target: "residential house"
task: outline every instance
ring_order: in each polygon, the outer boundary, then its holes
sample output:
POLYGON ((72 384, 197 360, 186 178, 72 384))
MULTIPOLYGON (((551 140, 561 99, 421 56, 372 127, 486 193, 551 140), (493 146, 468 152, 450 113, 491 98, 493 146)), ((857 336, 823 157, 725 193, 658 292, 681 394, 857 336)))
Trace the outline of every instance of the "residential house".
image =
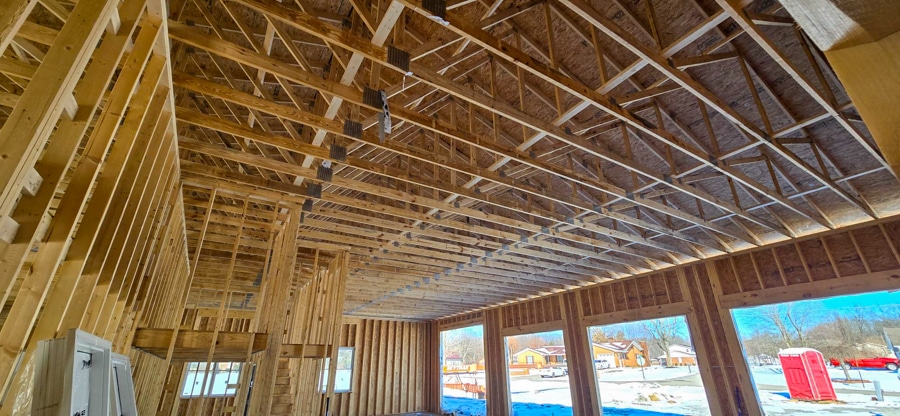
POLYGON ((613 367, 639 367, 638 356, 644 356, 644 366, 650 366, 650 360, 647 354, 647 347, 645 342, 639 342, 632 340, 626 340, 622 341, 612 341, 600 343, 593 343, 592 346, 594 359, 607 359, 613 367))
POLYGON ((545 346, 541 348, 546 354, 547 362, 553 364, 563 364, 567 362, 566 355, 566 350, 564 346, 545 346))
POLYGON ((458 353, 454 352, 450 352, 445 356, 444 365, 449 366, 460 366, 464 364, 462 358, 458 353))
POLYGON ((695 365, 697 364, 696 357, 696 353, 692 347, 682 345, 674 344, 669 346, 669 357, 672 362, 666 362, 667 356, 664 354, 657 357, 662 365, 669 366, 678 366, 695 365))
MULTIPOLYGON (((613 367, 639 367, 639 356, 644 356, 644 366, 650 366, 650 360, 648 356, 646 343, 630 340, 626 341, 614 341, 602 343, 593 343, 593 353, 594 359, 607 359, 613 367)), ((567 362, 565 346, 543 346, 535 348, 526 348, 511 355, 510 364, 519 365, 531 365, 535 366, 560 365, 567 362)))
POLYGON ((514 364, 539 366, 565 364, 566 360, 565 346, 544 346, 536 348, 526 348, 517 352, 511 356, 510 364, 514 364))

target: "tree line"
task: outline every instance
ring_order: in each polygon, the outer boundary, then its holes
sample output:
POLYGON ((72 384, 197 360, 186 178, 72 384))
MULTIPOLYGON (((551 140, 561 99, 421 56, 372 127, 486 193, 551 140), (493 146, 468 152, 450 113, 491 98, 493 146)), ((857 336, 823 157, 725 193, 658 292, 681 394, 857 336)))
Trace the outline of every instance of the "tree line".
POLYGON ((826 310, 816 303, 802 302, 794 303, 762 306, 736 312, 735 316, 743 323, 740 333, 745 352, 753 365, 755 357, 776 357, 779 351, 786 348, 804 347, 819 350, 826 358, 867 358, 886 355, 887 351, 882 351, 880 346, 884 346, 883 327, 900 327, 900 305, 872 306, 856 306, 848 309, 826 310))

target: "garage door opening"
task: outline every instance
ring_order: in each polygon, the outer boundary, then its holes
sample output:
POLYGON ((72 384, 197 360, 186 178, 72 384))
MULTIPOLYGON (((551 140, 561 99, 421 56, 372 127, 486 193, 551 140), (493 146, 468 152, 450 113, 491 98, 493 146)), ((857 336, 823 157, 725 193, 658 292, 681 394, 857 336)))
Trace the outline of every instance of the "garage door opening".
POLYGON ((673 415, 709 415, 710 411, 705 390, 698 369, 697 354, 693 348, 689 331, 683 316, 665 318, 593 327, 588 328, 600 402, 603 408, 603 414, 642 415, 658 414, 673 415))
POLYGON ((897 371, 900 356, 895 348, 900 342, 900 293, 877 292, 866 294, 792 302, 732 310, 734 320, 754 385, 765 415, 821 414, 900 414, 900 382, 897 371), (875 391, 880 386, 881 394, 875 391))

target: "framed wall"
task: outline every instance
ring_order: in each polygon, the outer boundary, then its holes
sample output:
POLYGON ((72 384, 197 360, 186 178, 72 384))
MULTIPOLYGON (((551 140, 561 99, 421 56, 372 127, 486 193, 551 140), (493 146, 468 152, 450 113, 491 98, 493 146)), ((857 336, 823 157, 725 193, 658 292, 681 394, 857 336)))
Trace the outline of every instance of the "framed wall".
POLYGON ((507 356, 503 340, 506 336, 556 329, 563 329, 571 380, 584 388, 572 389, 572 408, 575 415, 593 415, 601 413, 587 330, 591 326, 683 315, 694 339, 700 373, 712 414, 762 415, 730 311, 733 308, 794 300, 900 288, 900 221, 893 218, 827 232, 797 240, 773 245, 555 294, 438 320, 438 327, 445 328, 477 322, 484 323, 487 394, 487 415, 506 416, 510 414, 509 387, 505 380, 507 356))

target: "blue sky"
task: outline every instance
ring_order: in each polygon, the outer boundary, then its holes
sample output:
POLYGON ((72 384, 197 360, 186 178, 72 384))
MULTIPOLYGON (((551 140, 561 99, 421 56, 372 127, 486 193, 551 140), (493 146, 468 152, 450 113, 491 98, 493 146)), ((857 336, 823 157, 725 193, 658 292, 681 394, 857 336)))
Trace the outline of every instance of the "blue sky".
POLYGON ((462 333, 463 334, 467 334, 472 336, 483 337, 483 325, 477 325, 473 326, 467 327, 446 331, 445 332, 447 336, 451 336, 462 333))
POLYGON ((892 292, 878 292, 865 294, 841 296, 819 300, 823 307, 830 309, 851 309, 858 306, 868 307, 874 305, 900 305, 900 291, 892 292))
MULTIPOLYGON (((811 311, 810 323, 814 324, 824 321, 832 316, 834 312, 845 314, 853 313, 859 308, 878 310, 882 308, 900 306, 900 291, 887 292, 883 291, 856 295, 848 295, 795 302, 794 303, 803 305, 805 311, 811 311)), ((761 323, 754 316, 753 308, 745 308, 732 311, 739 332, 745 331, 750 332, 761 323)))
MULTIPOLYGON (((630 322, 600 326, 606 336, 614 336, 621 331, 626 339, 631 338, 643 338, 647 336, 648 332, 647 328, 644 326, 646 321, 638 321, 634 322, 630 322)), ((676 318, 663 318, 666 319, 675 319, 675 333, 680 337, 687 339, 690 337, 686 321, 683 317, 678 317, 676 318)))

